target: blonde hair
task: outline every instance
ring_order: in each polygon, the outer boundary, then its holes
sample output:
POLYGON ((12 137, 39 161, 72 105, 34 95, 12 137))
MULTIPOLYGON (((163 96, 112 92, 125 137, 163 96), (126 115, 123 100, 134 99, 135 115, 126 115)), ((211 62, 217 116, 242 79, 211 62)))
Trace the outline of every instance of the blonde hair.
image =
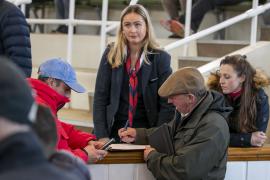
POLYGON ((139 15, 144 19, 146 26, 146 35, 142 43, 143 48, 142 52, 144 55, 144 61, 149 64, 149 59, 148 61, 147 55, 152 52, 148 52, 149 47, 151 49, 160 49, 159 44, 156 42, 152 24, 150 18, 150 17, 147 11, 142 5, 137 4, 135 5, 131 5, 127 7, 122 11, 121 16, 120 26, 118 30, 116 42, 112 44, 109 52, 107 57, 110 64, 111 64, 112 68, 116 68, 120 66, 125 58, 126 53, 125 53, 127 45, 127 41, 124 36, 123 33, 123 29, 122 25, 124 17, 128 14, 133 13, 135 13, 139 15))

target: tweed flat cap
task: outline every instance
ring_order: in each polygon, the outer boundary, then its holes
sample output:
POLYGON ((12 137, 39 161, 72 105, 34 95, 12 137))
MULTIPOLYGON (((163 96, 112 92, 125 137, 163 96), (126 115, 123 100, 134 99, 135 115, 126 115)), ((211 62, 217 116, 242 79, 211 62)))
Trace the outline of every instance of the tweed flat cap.
POLYGON ((201 90, 206 90, 206 87, 204 83, 204 79, 202 75, 196 68, 192 67, 186 67, 178 70, 169 76, 167 80, 163 83, 158 92, 161 97, 169 97, 169 96, 181 94, 186 93, 193 93, 197 92, 201 90))

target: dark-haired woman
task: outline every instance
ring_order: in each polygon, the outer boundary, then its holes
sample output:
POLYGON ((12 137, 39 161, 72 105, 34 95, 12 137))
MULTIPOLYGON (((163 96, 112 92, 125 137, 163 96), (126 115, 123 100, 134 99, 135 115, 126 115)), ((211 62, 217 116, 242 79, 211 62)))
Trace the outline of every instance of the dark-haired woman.
POLYGON ((217 90, 224 94, 225 97, 228 102, 234 109, 228 120, 228 122, 230 129, 230 146, 239 147, 262 146, 265 142, 267 138, 265 132, 266 132, 269 116, 269 110, 268 97, 262 88, 267 86, 270 84, 269 77, 261 71, 254 69, 246 59, 246 56, 236 55, 228 56, 221 60, 220 69, 217 73, 211 74, 208 80, 208 88, 217 90))

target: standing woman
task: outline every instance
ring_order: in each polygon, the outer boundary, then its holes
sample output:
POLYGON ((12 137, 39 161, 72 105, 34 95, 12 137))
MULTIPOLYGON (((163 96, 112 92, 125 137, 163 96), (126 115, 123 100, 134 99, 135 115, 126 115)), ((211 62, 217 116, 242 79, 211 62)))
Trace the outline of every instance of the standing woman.
POLYGON ((210 89, 214 89, 219 91, 223 93, 225 97, 228 102, 234 109, 228 120, 229 128, 230 126, 230 146, 242 147, 257 146, 259 147, 263 145, 267 137, 265 133, 266 132, 269 116, 269 110, 268 97, 265 92, 262 88, 267 86, 270 84, 269 77, 262 72, 254 69, 246 59, 246 56, 236 55, 231 55, 233 56, 228 56, 223 59, 220 64, 220 68, 219 72, 215 74, 211 74, 208 80, 208 85, 210 89))
POLYGON ((158 90, 162 84, 172 72, 170 65, 170 55, 160 49, 158 44, 156 43, 150 18, 147 11, 143 6, 137 4, 131 5, 124 9, 121 15, 121 24, 117 35, 117 39, 115 43, 109 45, 105 51, 101 60, 97 76, 94 97, 94 131, 98 139, 116 138, 119 142, 118 129, 122 128, 126 125, 138 128, 142 127, 147 128, 158 126, 170 120, 174 115, 175 108, 171 105, 167 103, 167 99, 159 97, 158 90))

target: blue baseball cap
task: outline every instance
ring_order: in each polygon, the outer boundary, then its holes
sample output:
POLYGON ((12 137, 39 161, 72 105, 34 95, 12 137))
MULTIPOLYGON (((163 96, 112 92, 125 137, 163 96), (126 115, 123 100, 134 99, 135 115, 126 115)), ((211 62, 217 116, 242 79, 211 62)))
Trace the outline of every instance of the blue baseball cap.
POLYGON ((45 77, 49 77, 61 80, 68 86, 73 90, 79 93, 83 93, 86 91, 84 87, 77 82, 75 71, 69 63, 65 62, 65 60, 60 58, 54 58, 50 59, 41 64, 38 71, 38 75, 45 77))

